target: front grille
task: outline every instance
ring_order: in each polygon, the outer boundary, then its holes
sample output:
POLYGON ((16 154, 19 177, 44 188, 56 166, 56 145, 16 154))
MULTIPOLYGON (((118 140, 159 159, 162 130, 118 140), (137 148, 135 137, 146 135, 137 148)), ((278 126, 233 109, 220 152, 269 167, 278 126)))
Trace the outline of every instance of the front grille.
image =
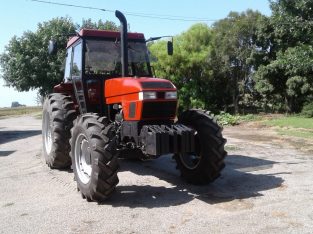
POLYGON ((176 111, 177 102, 175 101, 171 101, 167 102, 144 102, 143 105, 142 114, 142 118, 171 118, 175 117, 176 111))
POLYGON ((159 88, 163 88, 172 89, 175 87, 171 84, 173 83, 167 82, 159 82, 143 81, 145 82, 141 82, 141 85, 143 89, 159 88))

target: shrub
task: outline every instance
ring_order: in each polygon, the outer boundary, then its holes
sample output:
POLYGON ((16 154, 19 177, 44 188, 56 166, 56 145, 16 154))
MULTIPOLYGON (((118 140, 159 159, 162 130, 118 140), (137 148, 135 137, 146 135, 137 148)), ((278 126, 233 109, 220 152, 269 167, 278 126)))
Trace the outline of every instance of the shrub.
POLYGON ((304 106, 302 110, 301 114, 306 117, 313 118, 313 103, 311 103, 304 105, 304 106))
POLYGON ((223 126, 230 125, 235 125, 239 124, 239 116, 235 116, 225 112, 220 112, 220 114, 216 116, 218 123, 223 126))

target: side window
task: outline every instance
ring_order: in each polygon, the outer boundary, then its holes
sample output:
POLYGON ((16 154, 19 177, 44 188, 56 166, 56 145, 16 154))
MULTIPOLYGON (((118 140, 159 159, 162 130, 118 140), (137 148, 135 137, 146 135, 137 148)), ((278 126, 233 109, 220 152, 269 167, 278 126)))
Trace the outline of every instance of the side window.
POLYGON ((67 81, 71 80, 71 76, 70 71, 71 73, 71 68, 72 52, 72 48, 68 48, 70 49, 67 49, 66 60, 65 65, 64 80, 67 81))
POLYGON ((72 78, 76 77, 80 77, 82 69, 82 44, 80 43, 74 47, 73 61, 72 66, 72 78))

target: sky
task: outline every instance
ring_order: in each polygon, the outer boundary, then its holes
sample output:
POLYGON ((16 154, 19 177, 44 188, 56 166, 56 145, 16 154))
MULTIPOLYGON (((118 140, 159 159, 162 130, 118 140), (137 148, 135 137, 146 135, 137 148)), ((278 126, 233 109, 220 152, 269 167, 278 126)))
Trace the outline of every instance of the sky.
MULTIPOLYGON (((257 10, 266 15, 270 15, 270 12, 268 0, 170 0, 146 1, 140 0, 61 0, 48 0, 46 1, 61 3, 86 6, 110 10, 117 10, 124 12, 146 14, 150 16, 157 15, 164 15, 164 17, 177 16, 186 20, 168 20, 153 18, 138 17, 126 14, 127 21, 132 32, 140 32, 144 33, 146 38, 154 36, 171 35, 176 35, 188 30, 189 27, 198 22, 204 22, 198 19, 207 19, 206 23, 210 25, 216 20, 226 17, 230 11, 234 11, 241 12, 250 9, 257 10), (194 21, 186 21, 187 18, 198 18, 194 21)), ((26 31, 36 31, 38 23, 49 20, 55 17, 67 16, 72 18, 75 23, 81 23, 82 19, 86 19, 90 18, 96 22, 100 19, 113 21, 119 26, 119 22, 112 12, 106 11, 84 9, 46 4, 27 0, 12 0, 1 2, 1 9, 0 20, 1 24, 0 41, 0 53, 4 52, 6 46, 14 35, 19 37, 26 31)), ((17 92, 12 88, 4 87, 4 80, 0 78, 0 107, 9 107, 13 101, 17 101, 28 106, 36 105, 36 90, 28 92, 17 92)))

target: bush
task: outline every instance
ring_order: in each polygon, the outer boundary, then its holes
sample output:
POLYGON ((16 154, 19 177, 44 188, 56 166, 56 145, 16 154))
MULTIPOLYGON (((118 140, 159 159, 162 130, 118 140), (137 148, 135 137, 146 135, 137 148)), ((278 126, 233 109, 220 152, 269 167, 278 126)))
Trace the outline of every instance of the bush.
POLYGON ((305 105, 302 110, 301 114, 306 117, 313 118, 313 103, 308 103, 310 104, 305 105))
POLYGON ((239 124, 239 116, 235 116, 225 112, 220 112, 220 114, 216 116, 218 123, 223 126, 230 125, 235 125, 239 124))
POLYGON ((239 116, 239 120, 240 124, 242 122, 257 121, 262 119, 262 116, 253 114, 246 114, 248 115, 243 115, 239 116))

